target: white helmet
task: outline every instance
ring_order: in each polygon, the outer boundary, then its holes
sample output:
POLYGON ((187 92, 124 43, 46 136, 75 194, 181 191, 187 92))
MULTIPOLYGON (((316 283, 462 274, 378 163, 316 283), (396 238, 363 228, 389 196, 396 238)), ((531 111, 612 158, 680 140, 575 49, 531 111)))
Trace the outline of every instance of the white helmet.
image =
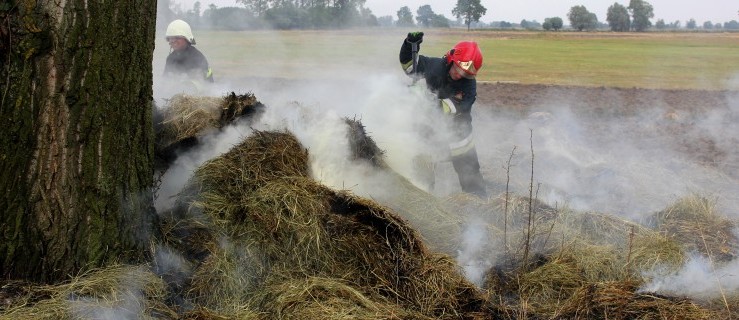
POLYGON ((168 26, 166 32, 166 37, 173 37, 177 36, 184 37, 191 44, 195 45, 195 40, 193 35, 191 29, 190 25, 186 22, 178 19, 171 22, 168 26))

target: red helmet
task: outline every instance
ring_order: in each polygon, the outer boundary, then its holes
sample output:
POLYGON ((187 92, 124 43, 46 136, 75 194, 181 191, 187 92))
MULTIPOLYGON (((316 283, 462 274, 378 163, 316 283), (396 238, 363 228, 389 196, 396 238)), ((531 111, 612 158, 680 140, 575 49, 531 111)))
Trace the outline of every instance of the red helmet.
POLYGON ((463 41, 458 43, 447 53, 446 57, 447 63, 452 63, 452 62, 465 72, 468 76, 473 77, 475 76, 482 66, 483 58, 481 51, 477 43, 472 41, 463 41))

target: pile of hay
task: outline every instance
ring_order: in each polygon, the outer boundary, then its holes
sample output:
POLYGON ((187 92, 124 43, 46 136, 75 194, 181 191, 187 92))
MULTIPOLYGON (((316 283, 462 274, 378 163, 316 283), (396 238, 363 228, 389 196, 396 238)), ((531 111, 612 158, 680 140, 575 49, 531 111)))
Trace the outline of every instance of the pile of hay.
MULTIPOLYGON (((356 317, 366 319, 423 319, 492 318, 492 312, 484 294, 464 278, 455 262, 448 256, 431 252, 407 223, 386 208, 372 201, 327 188, 309 177, 308 153, 291 133, 285 132, 255 132, 252 136, 225 154, 204 164, 195 174, 172 211, 162 215, 163 246, 181 254, 155 260, 150 270, 137 278, 155 280, 157 290, 144 296, 154 298, 139 300, 141 314, 125 315, 137 318, 240 319, 290 318, 313 319, 356 317)), ((31 306, 15 308, 8 315, 40 314, 47 303, 57 303, 57 298, 45 299, 31 306)), ((73 310, 59 308, 50 318, 72 318, 80 314, 73 310)), ((356 141, 361 148, 377 148, 360 137, 356 141)), ((357 159, 375 155, 380 149, 371 149, 357 159)), ((169 252, 169 249, 155 249, 153 253, 169 252)), ((97 308, 107 302, 95 300, 97 308)), ((110 295, 121 295, 120 291, 110 291, 110 295)), ((376 165, 383 163, 378 155, 376 165)), ((86 275, 85 281, 95 279, 86 275)))
POLYGON ((400 318, 456 318, 485 313, 486 297, 463 277, 458 267, 450 257, 429 251, 415 231, 391 211, 371 201, 325 187, 310 178, 307 152, 293 135, 287 132, 257 132, 225 154, 206 163, 197 170, 188 189, 198 191, 193 206, 214 221, 225 237, 219 239, 215 249, 196 271, 187 297, 210 310, 227 314, 243 310, 308 319, 335 317, 344 314, 384 317, 394 313, 400 318))

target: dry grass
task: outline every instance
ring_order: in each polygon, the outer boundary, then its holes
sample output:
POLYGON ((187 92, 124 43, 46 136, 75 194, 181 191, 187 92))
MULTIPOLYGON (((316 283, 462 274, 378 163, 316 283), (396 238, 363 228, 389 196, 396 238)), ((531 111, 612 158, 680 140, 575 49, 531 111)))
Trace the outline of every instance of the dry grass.
POLYGON ((612 282, 602 282, 581 287, 574 294, 571 298, 563 302, 554 315, 558 318, 573 319, 712 319, 716 317, 716 313, 701 307, 684 298, 674 298, 644 293, 637 293, 638 284, 630 281, 614 281, 612 282))
POLYGON ((699 195, 693 195, 681 199, 655 216, 655 223, 657 228, 682 245, 688 250, 698 252, 717 261, 729 261, 737 258, 737 251, 739 251, 739 240, 734 232, 738 226, 737 222, 720 215, 715 208, 715 200, 699 195))
POLYGON ((164 303, 167 296, 166 284, 163 280, 143 266, 123 266, 119 265, 92 271, 74 278, 67 283, 51 286, 24 285, 20 288, 23 292, 9 305, 0 314, 0 319, 85 319, 119 317, 124 318, 151 319, 175 319, 177 314, 164 303))
MULTIPOLYGON (((638 292, 639 286, 644 283, 644 272, 658 270, 663 273, 677 272, 685 264, 687 248, 674 238, 661 232, 604 214, 572 212, 563 207, 548 219, 539 220, 536 234, 530 240, 536 253, 525 263, 520 255, 520 248, 526 240, 522 230, 526 225, 520 221, 516 223, 515 212, 522 210, 520 205, 513 203, 513 223, 509 226, 511 249, 497 259, 503 263, 493 267, 486 275, 484 289, 501 296, 508 318, 525 319, 531 318, 584 319, 636 318, 641 319, 685 319, 726 318, 726 307, 717 302, 714 306, 706 307, 683 298, 676 298, 638 292)), ((494 215, 500 208, 488 208, 494 215)), ((499 217, 490 219, 495 222, 500 222, 499 217)))

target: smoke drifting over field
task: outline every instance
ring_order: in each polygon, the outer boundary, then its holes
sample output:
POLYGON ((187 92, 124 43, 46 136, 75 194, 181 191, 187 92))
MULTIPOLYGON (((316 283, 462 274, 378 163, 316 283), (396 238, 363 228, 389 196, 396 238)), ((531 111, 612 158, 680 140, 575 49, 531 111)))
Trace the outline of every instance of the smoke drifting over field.
POLYGON ((534 153, 534 183, 541 183, 539 198, 549 203, 566 204, 577 210, 589 210, 618 215, 637 221, 652 212, 662 209, 679 198, 694 193, 718 197, 725 213, 737 217, 734 209, 738 206, 736 176, 730 176, 727 168, 738 165, 739 159, 735 151, 737 132, 736 126, 730 125, 737 113, 732 110, 712 110, 696 119, 682 111, 672 111, 652 106, 644 106, 633 115, 608 118, 596 118, 592 116, 576 114, 568 105, 547 105, 543 102, 536 109, 543 111, 530 113, 528 117, 509 116, 478 106, 477 136, 490 137, 489 142, 480 148, 487 166, 492 169, 487 176, 503 182, 505 173, 501 169, 514 147, 518 146, 510 172, 516 190, 526 190, 531 172, 531 145, 534 153), (714 152, 726 158, 713 166, 698 162, 695 158, 712 156, 708 154, 690 156, 676 150, 681 147, 697 147, 689 143, 701 142, 708 137, 717 142, 714 152), (670 133, 658 130, 665 127, 680 129, 670 133), (688 146, 676 146, 676 142, 685 142, 688 146))
MULTIPOLYGON (((736 259, 729 263, 716 268, 714 263, 704 256, 696 255, 691 255, 683 269, 676 273, 667 275, 656 275, 651 282, 642 287, 642 290, 648 292, 657 292, 679 296, 686 296, 706 300, 720 298, 723 293, 739 291, 739 274, 736 273, 739 268, 739 259, 736 259)), ((648 277, 653 276, 648 274, 648 277)))
MULTIPOLYGON (((567 103, 548 104, 542 101, 525 115, 497 110, 478 102, 473 110, 475 137, 484 176, 489 182, 489 192, 495 197, 505 189, 506 176, 510 175, 512 192, 527 197, 531 170, 531 148, 534 154, 534 182, 539 199, 549 204, 615 215, 638 222, 682 197, 695 193, 717 198, 719 212, 739 220, 739 177, 729 171, 738 168, 739 158, 737 151, 739 97, 729 97, 731 109, 710 110, 695 120, 684 111, 672 111, 661 106, 646 106, 634 114, 613 118, 603 118, 580 114, 567 103), (675 135, 688 143, 709 137, 715 141, 715 151, 722 156, 721 163, 710 165, 689 157, 675 149, 675 135), (688 130, 676 130, 670 135, 654 129, 682 125, 688 130), (510 169, 504 166, 515 146, 516 150, 510 169)), ((387 163, 397 172, 413 181, 413 159, 416 155, 433 152, 431 147, 423 142, 424 134, 417 129, 430 124, 425 116, 433 103, 425 94, 411 89, 400 68, 362 75, 362 79, 347 81, 265 81, 270 75, 249 78, 249 65, 244 65, 244 78, 235 79, 221 78, 209 94, 217 96, 229 91, 252 92, 268 107, 261 122, 250 127, 238 124, 203 139, 199 147, 180 156, 164 177, 156 206, 161 211, 171 205, 171 196, 175 195, 200 164, 220 154, 249 135, 253 130, 291 130, 310 152, 312 173, 316 180, 337 189, 347 189, 359 195, 380 201, 388 197, 383 174, 366 164, 350 161, 345 118, 361 120, 369 135, 385 153, 387 163)), ((709 283, 711 278, 721 278, 725 289, 737 289, 736 275, 730 278, 731 270, 736 270, 736 261, 713 272, 707 261, 694 257, 684 270, 670 278, 656 279, 645 289, 666 292, 687 292, 700 297, 715 294, 718 287, 709 283), (680 285, 699 278, 706 279, 707 288, 690 287, 695 291, 685 291, 680 285)), ((472 213, 467 226, 462 250, 457 258, 471 280, 479 284, 484 270, 495 263, 478 256, 481 246, 490 244, 490 235, 472 213)), ((441 162, 438 168, 435 195, 444 196, 459 192, 456 175, 449 162, 441 162)), ((167 95, 157 84, 161 81, 156 72, 163 68, 164 56, 155 56, 155 98, 161 108, 167 95)), ((431 127, 438 133, 441 123, 432 123, 431 127)), ((342 75, 352 71, 342 65, 342 75)), ((167 46, 159 40, 157 46, 167 46)), ((394 52, 388 56, 397 59, 394 52)))

